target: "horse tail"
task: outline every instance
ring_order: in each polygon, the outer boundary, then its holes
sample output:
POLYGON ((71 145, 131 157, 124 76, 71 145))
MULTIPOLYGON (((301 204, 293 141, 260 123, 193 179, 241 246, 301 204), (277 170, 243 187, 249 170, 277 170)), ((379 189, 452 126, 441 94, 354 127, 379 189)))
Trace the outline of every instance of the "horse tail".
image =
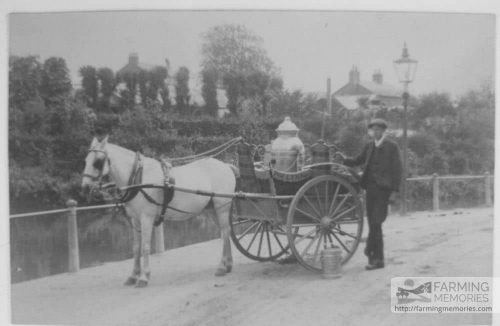
POLYGON ((240 177, 240 173, 239 169, 235 166, 231 164, 228 164, 234 174, 236 178, 239 178, 240 177))

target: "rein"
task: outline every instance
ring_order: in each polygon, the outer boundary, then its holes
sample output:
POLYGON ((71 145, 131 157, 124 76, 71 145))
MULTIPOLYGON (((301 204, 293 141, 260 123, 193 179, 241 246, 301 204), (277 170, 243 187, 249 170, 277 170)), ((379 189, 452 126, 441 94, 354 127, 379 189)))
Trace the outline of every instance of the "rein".
POLYGON ((207 151, 200 153, 184 157, 178 158, 169 158, 169 162, 177 164, 184 164, 188 163, 204 158, 208 158, 215 157, 226 151, 243 140, 243 137, 239 137, 232 139, 227 142, 207 151))

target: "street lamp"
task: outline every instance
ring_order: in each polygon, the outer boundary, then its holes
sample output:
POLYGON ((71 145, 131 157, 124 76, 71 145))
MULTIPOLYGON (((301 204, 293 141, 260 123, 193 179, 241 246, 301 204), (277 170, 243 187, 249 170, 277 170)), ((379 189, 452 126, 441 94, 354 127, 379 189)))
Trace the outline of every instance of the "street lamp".
POLYGON ((407 122, 407 108, 409 96, 408 89, 408 84, 411 83, 414 79, 417 67, 418 61, 410 58, 409 53, 405 42, 401 58, 397 59, 393 61, 394 67, 399 80, 404 86, 404 91, 402 96, 404 109, 403 126, 403 171, 402 194, 402 209, 401 214, 406 216, 407 210, 407 187, 408 165, 408 153, 407 122))

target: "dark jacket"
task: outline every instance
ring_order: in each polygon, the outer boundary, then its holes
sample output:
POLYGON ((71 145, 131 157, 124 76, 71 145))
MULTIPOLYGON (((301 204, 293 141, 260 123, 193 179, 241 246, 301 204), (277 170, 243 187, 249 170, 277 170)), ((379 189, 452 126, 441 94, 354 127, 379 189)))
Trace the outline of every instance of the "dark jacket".
POLYGON ((399 191, 402 177, 402 164, 398 145, 393 141, 386 138, 377 150, 379 151, 376 160, 370 160, 375 149, 375 145, 373 141, 366 144, 360 154, 355 157, 345 159, 344 164, 348 166, 363 166, 363 174, 360 181, 360 185, 364 188, 366 188, 368 180, 366 171, 369 162, 375 183, 382 188, 393 191, 399 191))

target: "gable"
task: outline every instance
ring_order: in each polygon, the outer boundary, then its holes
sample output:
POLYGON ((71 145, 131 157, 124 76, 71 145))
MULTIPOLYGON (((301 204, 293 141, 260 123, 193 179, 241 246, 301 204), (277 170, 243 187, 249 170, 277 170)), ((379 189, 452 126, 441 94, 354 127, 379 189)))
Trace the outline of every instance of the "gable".
POLYGON ((364 95, 369 95, 374 93, 360 84, 354 84, 348 83, 342 87, 333 94, 335 96, 343 96, 364 95))
POLYGON ((398 98, 402 96, 403 91, 401 88, 401 90, 391 85, 387 84, 381 84, 374 82, 366 81, 362 81, 361 84, 372 93, 380 96, 387 97, 393 97, 398 98))

